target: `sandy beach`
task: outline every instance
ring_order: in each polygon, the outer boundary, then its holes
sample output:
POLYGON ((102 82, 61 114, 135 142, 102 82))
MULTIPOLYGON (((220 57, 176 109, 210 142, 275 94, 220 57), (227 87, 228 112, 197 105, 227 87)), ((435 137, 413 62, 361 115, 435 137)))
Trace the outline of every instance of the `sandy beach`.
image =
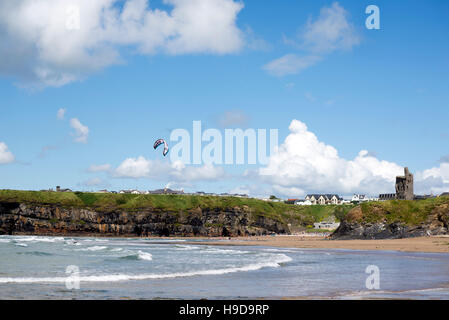
MULTIPOLYGON (((410 252, 430 252, 449 253, 449 236, 422 237, 416 238, 377 240, 329 240, 322 237, 300 236, 257 236, 255 237, 241 237, 233 238, 228 241, 221 241, 227 238, 215 239, 210 238, 211 242, 203 242, 200 244, 227 245, 269 246, 275 247, 292 248, 327 249, 341 249, 364 250, 386 250, 410 252)), ((195 244, 199 244, 197 241, 195 244)))

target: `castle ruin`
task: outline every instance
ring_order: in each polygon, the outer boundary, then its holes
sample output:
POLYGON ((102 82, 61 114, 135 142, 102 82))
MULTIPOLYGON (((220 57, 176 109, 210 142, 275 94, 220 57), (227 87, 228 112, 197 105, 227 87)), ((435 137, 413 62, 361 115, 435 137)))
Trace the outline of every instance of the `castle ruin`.
POLYGON ((404 176, 397 176, 396 179, 396 199, 403 200, 413 200, 414 198, 413 181, 413 174, 410 173, 407 167, 404 170, 404 176))
POLYGON ((413 174, 410 173, 407 167, 404 170, 404 176, 397 176, 395 185, 396 193, 386 194, 379 194, 379 200, 382 201, 398 199, 399 200, 414 200, 415 196, 414 197, 413 180, 413 174))

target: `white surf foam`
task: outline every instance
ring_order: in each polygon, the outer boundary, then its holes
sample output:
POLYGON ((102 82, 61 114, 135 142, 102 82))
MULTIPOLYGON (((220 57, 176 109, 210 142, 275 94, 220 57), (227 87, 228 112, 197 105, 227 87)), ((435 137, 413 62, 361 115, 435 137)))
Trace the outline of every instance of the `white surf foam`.
POLYGON ((251 252, 247 251, 237 250, 229 249, 211 248, 207 248, 203 250, 201 250, 201 253, 220 254, 247 254, 251 252))
POLYGON ((15 243, 16 246, 24 247, 28 247, 28 245, 24 243, 15 243))
POLYGON ((176 250, 197 250, 201 248, 197 246, 187 245, 175 245, 176 250))
POLYGON ((151 261, 152 259, 152 255, 150 253, 144 252, 139 250, 138 253, 138 258, 142 260, 151 261))
POLYGON ((51 237, 33 236, 22 236, 20 237, 12 239, 15 241, 22 242, 46 242, 51 243, 64 241, 64 238, 62 237, 51 237))
MULTIPOLYGON (((291 261, 291 258, 283 254, 277 254, 272 261, 269 261, 251 264, 245 266, 224 268, 220 269, 201 270, 186 272, 182 272, 163 274, 143 274, 137 275, 119 274, 84 276, 80 276, 79 279, 82 282, 111 282, 135 280, 167 279, 172 278, 197 276, 216 275, 221 275, 230 273, 254 271, 264 268, 270 267, 275 268, 280 267, 281 264, 291 261)), ((63 277, 59 277, 25 278, 21 277, 13 278, 0 278, 0 283, 64 283, 71 278, 63 277)))
POLYGON ((84 248, 78 249, 75 250, 77 251, 98 251, 107 249, 107 247, 105 246, 93 246, 91 247, 84 248))

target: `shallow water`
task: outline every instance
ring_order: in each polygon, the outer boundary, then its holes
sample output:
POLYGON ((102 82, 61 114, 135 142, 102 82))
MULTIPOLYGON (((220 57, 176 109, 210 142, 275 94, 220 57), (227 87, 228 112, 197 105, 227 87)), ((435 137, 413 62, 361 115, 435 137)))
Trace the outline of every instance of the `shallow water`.
POLYGON ((385 251, 320 250, 238 246, 218 246, 195 244, 183 244, 181 240, 148 240, 132 238, 94 238, 15 236, 0 236, 0 299, 164 299, 168 298, 185 299, 231 299, 292 297, 349 299, 378 298, 449 299, 449 254, 425 253, 408 253, 385 251), (380 271, 380 290, 368 290, 365 283, 369 274, 364 272, 369 265, 376 265, 380 271), (66 272, 68 266, 71 271, 79 270, 80 289, 70 289, 71 280, 66 272))

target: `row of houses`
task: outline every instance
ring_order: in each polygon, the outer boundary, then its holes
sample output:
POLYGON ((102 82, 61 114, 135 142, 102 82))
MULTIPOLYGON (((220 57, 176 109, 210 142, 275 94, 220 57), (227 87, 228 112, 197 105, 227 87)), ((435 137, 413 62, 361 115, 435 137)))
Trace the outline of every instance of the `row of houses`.
MULTIPOLYGON (((248 198, 249 196, 245 194, 235 194, 223 193, 219 194, 215 193, 208 193, 201 191, 193 193, 185 193, 184 190, 175 190, 168 188, 163 188, 165 189, 160 189, 144 191, 134 190, 122 190, 117 193, 124 194, 157 194, 180 195, 187 195, 208 196, 212 196, 231 197, 235 197, 248 198)), ((109 192, 106 190, 101 190, 98 192, 107 193, 109 192)), ((115 193, 112 191, 108 193, 115 193)))
MULTIPOLYGON (((288 199, 288 200, 284 202, 288 204, 301 205, 324 205, 331 204, 336 205, 343 204, 347 201, 336 194, 309 194, 303 199, 288 199)), ((349 201, 346 202, 349 203, 349 201)))
MULTIPOLYGON (((358 203, 372 201, 378 201, 378 198, 374 198, 361 194, 354 194, 351 199, 344 199, 336 194, 309 194, 303 199, 288 199, 284 202, 288 204, 301 205, 339 205, 353 203, 358 203)), ((274 201, 273 199, 269 201, 274 201)))

